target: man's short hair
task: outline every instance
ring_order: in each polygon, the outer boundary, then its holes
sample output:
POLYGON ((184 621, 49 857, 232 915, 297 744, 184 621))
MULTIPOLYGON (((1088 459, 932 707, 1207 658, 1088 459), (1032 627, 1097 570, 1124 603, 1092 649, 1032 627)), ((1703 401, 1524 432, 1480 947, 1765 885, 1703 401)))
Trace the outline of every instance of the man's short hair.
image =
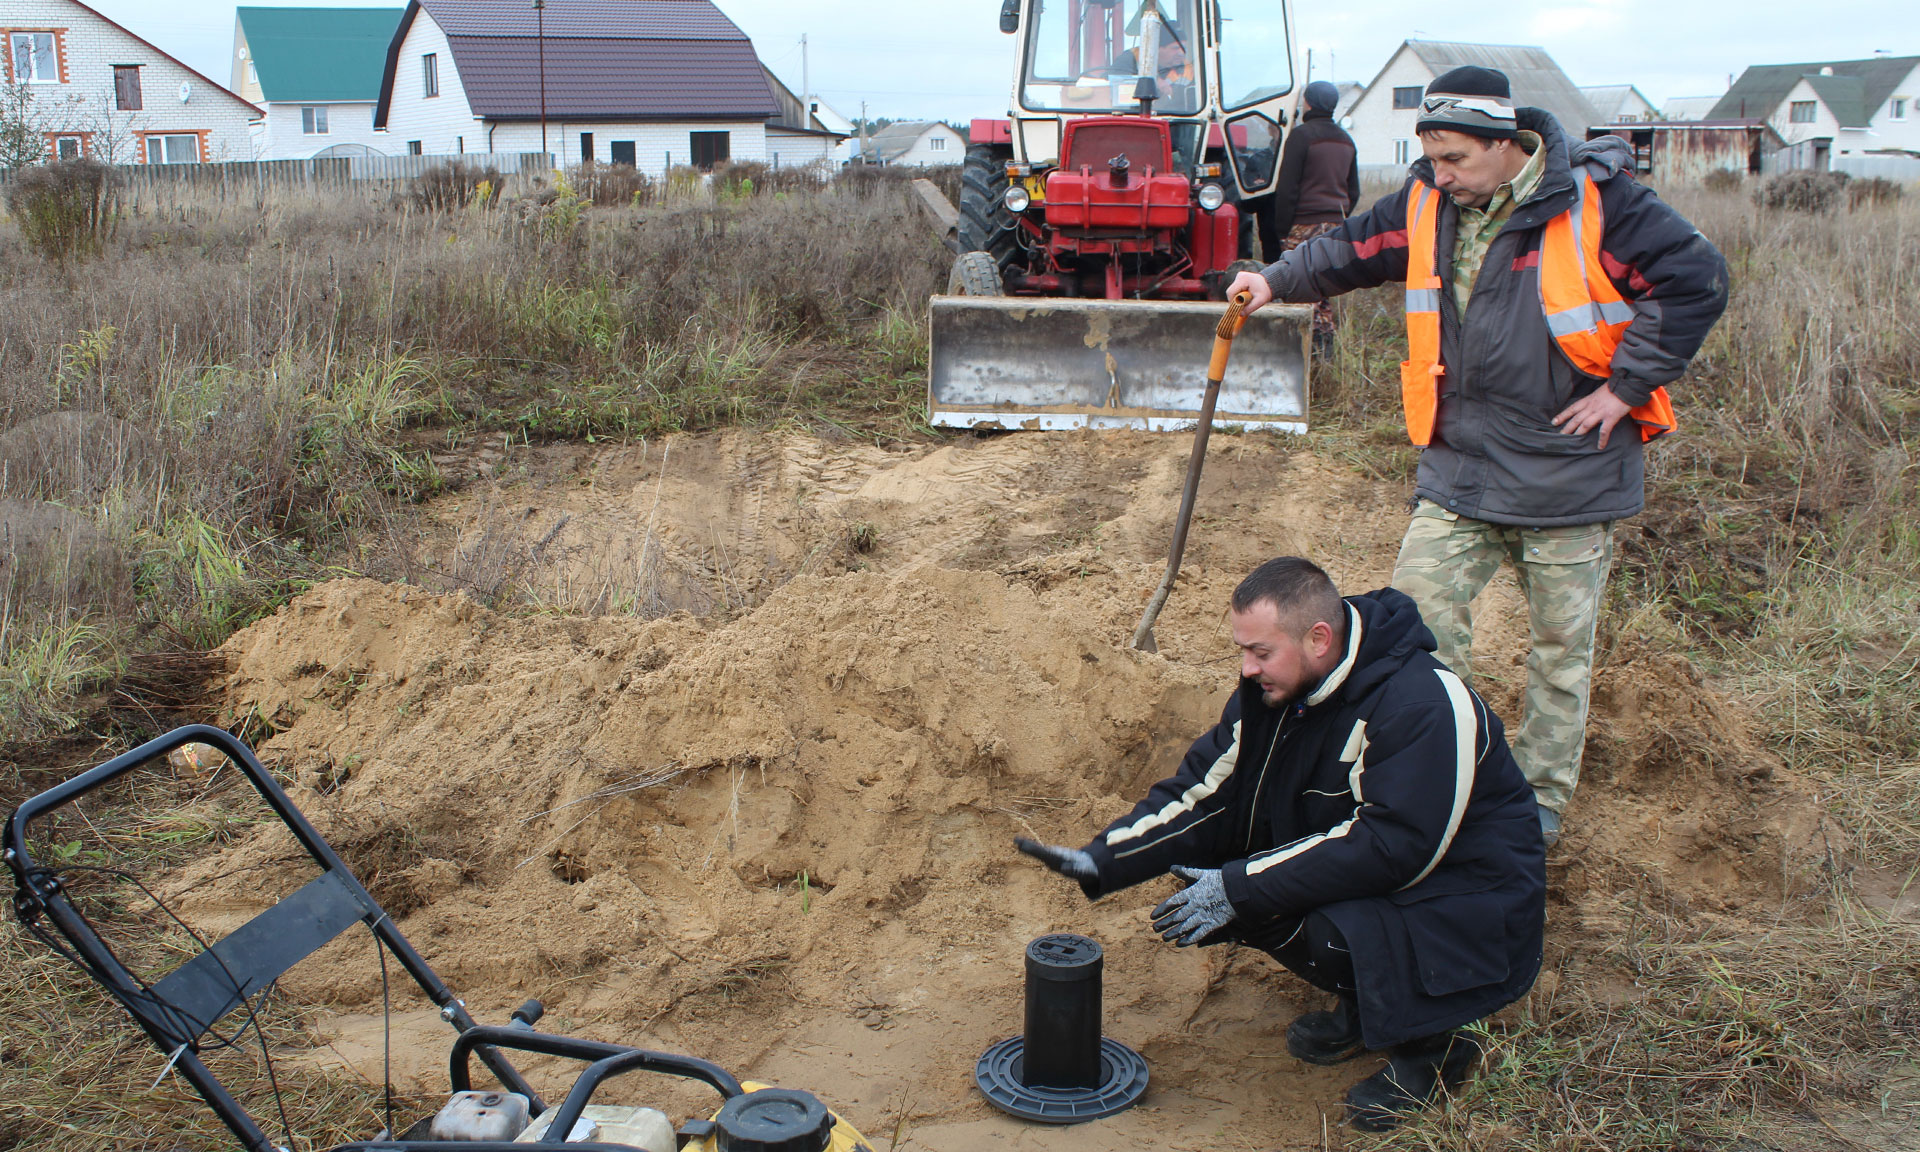
POLYGON ((1270 559, 1259 566, 1236 587, 1231 599, 1232 610, 1242 614, 1261 602, 1273 602, 1280 621, 1293 635, 1302 636, 1316 623, 1327 622, 1337 636, 1344 636, 1346 623, 1344 603, 1334 583, 1324 570, 1306 558, 1288 556, 1270 559))

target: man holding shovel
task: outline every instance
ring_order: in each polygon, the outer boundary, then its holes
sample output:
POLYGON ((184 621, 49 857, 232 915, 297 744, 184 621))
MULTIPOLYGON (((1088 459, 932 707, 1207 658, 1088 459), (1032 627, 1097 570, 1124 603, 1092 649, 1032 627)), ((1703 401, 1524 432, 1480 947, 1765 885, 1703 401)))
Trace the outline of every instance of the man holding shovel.
POLYGON ((1616 137, 1573 142, 1544 110, 1514 107, 1505 75, 1471 65, 1441 75, 1429 86, 1416 120, 1424 151, 1402 189, 1257 273, 1241 273, 1229 290, 1248 294, 1247 313, 1272 300, 1310 303, 1359 288, 1404 281, 1409 355, 1401 370, 1408 436, 1422 448, 1410 523, 1395 568, 1392 585, 1414 597, 1447 665, 1470 680, 1471 603, 1506 557, 1528 602, 1531 637, 1524 710, 1512 751, 1536 793, 1542 834, 1553 845, 1582 762, 1596 624, 1612 554, 1613 523, 1643 508, 1643 443, 1674 428, 1665 385, 1679 377, 1726 306, 1727 268, 1719 253, 1696 229, 1632 177, 1632 152, 1616 137))
POLYGON ((1305 559, 1284 556, 1261 565, 1234 590, 1230 618, 1243 676, 1217 726, 1194 743, 1176 772, 1082 849, 1018 840, 1016 845, 1097 898, 1172 871, 1190 884, 1154 911, 1154 929, 1179 946, 1234 942, 1261 949, 1308 982, 1338 997, 1334 1010, 1303 1014, 1286 1031, 1287 1050, 1303 1061, 1328 1065, 1387 1048, 1387 1066, 1354 1084, 1345 1098, 1351 1124, 1384 1131, 1466 1079, 1479 1050, 1459 1028, 1512 1002, 1530 988, 1542 962, 1545 858, 1532 795, 1508 751, 1500 722, 1464 683, 1432 656, 1433 639, 1410 599, 1391 588, 1343 599, 1324 571, 1305 559))

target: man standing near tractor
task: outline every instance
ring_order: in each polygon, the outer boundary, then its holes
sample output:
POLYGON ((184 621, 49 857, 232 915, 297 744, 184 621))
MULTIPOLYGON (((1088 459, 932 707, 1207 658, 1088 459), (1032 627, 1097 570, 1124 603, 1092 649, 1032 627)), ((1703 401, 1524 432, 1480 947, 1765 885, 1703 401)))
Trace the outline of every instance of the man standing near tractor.
POLYGON ((1531 987, 1543 958, 1545 859, 1532 794, 1507 748, 1500 722, 1462 680, 1433 657, 1434 640, 1409 597, 1390 588, 1343 599, 1324 571, 1305 559, 1285 556, 1262 564, 1232 594, 1230 620, 1243 675, 1217 726, 1194 743, 1175 774, 1082 849, 1018 840, 1017 846, 1098 897, 1172 871, 1190 884, 1153 911, 1154 929, 1176 945, 1243 943, 1266 952, 1301 978, 1338 997, 1334 1010, 1306 1013, 1286 1030, 1288 1052, 1309 1063, 1335 1065, 1371 1049, 1389 1049, 1387 1066, 1354 1084, 1345 1097, 1350 1123, 1369 1131, 1387 1130, 1467 1078, 1479 1049, 1460 1028, 1514 1001, 1531 987))
POLYGON ((1470 681, 1471 604, 1505 558, 1512 562, 1529 608, 1531 640, 1523 716, 1512 751, 1536 794, 1546 843, 1557 843, 1564 809, 1577 783, 1585 736, 1595 629, 1612 554, 1614 522, 1644 508, 1644 442, 1672 430, 1675 418, 1664 386, 1679 377, 1726 306, 1728 270, 1719 253, 1693 226, 1632 177, 1631 152, 1617 137, 1571 142, 1549 112, 1513 105, 1507 77, 1496 70, 1467 66, 1440 75, 1427 89, 1416 124, 1423 151, 1402 189, 1256 273, 1240 273, 1229 289, 1251 294, 1250 312, 1271 300, 1314 303, 1356 289, 1404 281, 1409 352, 1401 370, 1406 427, 1420 455, 1411 522, 1396 563, 1392 585, 1412 596, 1437 640, 1439 659, 1470 681))
MULTIPOLYGON (((1303 94, 1306 108, 1294 130, 1286 135, 1274 188, 1264 213, 1258 213, 1263 254, 1271 260, 1336 227, 1351 213, 1361 196, 1356 147, 1350 136, 1332 119, 1340 97, 1336 86, 1324 80, 1308 84, 1303 94)), ((1312 335, 1314 355, 1323 356, 1330 352, 1334 326, 1331 304, 1323 299, 1315 304, 1312 335)))

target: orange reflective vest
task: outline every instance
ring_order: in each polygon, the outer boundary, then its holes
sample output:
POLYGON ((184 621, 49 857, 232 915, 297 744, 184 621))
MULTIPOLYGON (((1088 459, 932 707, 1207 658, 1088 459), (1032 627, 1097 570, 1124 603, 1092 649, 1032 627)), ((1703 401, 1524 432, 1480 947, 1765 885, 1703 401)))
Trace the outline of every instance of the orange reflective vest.
MULTIPOLYGON (((1602 227, 1600 197, 1590 173, 1582 171, 1576 183, 1577 203, 1547 223, 1541 243, 1538 277, 1543 311, 1550 333, 1573 365, 1588 376, 1609 377, 1612 357, 1633 312, 1606 274, 1600 258, 1602 227)), ((1408 255, 1405 306, 1410 358, 1402 363, 1402 394, 1407 430, 1414 445, 1429 444, 1438 406, 1441 363, 1440 296, 1443 286, 1435 268, 1441 192, 1423 183, 1408 199, 1408 255)), ((1673 431, 1675 420, 1669 395, 1663 386, 1654 390, 1648 402, 1632 409, 1628 416, 1638 423, 1643 441, 1673 431)))

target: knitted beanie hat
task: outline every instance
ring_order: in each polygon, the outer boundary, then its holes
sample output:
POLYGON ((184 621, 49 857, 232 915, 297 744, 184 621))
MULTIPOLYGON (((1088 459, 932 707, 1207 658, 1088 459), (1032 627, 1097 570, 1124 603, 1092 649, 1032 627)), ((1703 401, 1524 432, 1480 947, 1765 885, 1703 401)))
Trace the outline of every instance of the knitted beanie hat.
POLYGON ((1492 139, 1512 139, 1516 134, 1516 122, 1508 77, 1499 71, 1476 66, 1461 66, 1441 75, 1429 84, 1418 111, 1416 132, 1429 129, 1444 129, 1492 139))
POLYGON ((1308 108, 1312 110, 1332 112, 1339 103, 1339 89, 1333 84, 1326 81, 1315 81, 1305 86, 1304 97, 1308 108))

